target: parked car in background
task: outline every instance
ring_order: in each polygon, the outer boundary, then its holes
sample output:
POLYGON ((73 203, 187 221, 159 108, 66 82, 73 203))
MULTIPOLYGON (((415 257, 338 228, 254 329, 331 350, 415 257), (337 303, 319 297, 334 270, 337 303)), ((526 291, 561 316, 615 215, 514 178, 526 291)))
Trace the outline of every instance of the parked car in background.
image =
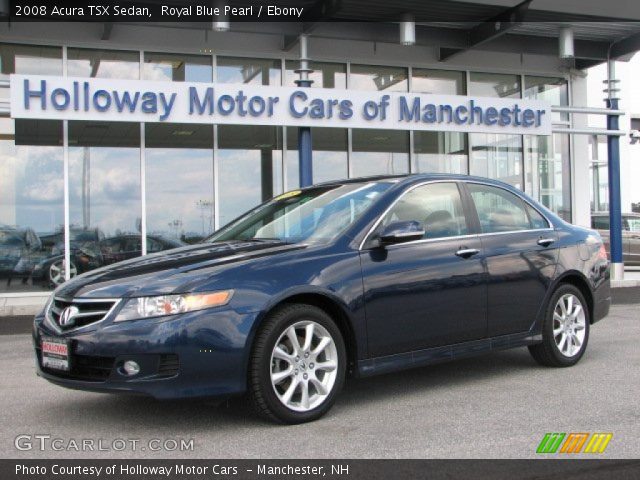
MULTIPOLYGON (((70 279, 82 273, 107 265, 142 255, 141 235, 136 234, 127 234, 106 238, 99 229, 71 229, 71 250, 70 279)), ((34 269, 33 274, 34 279, 40 279, 48 282, 50 286, 56 287, 65 281, 64 266, 64 243, 60 232, 58 240, 52 251, 52 255, 38 263, 34 269)), ((147 247, 149 253, 166 250, 183 246, 183 242, 154 235, 147 236, 147 247)))
MULTIPOLYGON (((103 260, 99 245, 100 241, 104 239, 104 235, 100 229, 94 228, 70 228, 70 264, 69 268, 70 278, 103 265, 103 260)), ((34 266, 32 273, 33 281, 42 281, 47 286, 57 287, 65 281, 64 235, 62 231, 47 238, 47 243, 52 244, 49 256, 43 259, 34 266)))
MULTIPOLYGON (((623 261, 625 265, 634 266, 640 266, 640 213, 626 213, 622 215, 622 235, 623 261)), ((598 212, 592 214, 592 228, 597 229, 604 241, 607 254, 610 259, 610 221, 608 212, 598 212)))
POLYGON ((571 225, 510 185, 476 176, 425 175, 362 178, 322 184, 285 193, 251 210, 201 243, 109 265, 66 282, 56 290, 34 322, 33 339, 38 374, 53 383, 74 389, 147 394, 158 398, 225 397, 247 393, 256 411, 266 418, 287 424, 316 420, 331 408, 348 374, 370 376, 502 349, 527 346, 536 362, 553 368, 574 366, 586 352, 591 325, 607 316, 611 300, 608 259, 598 232, 571 225))
POLYGON ((7 284, 10 285, 12 279, 17 277, 25 281, 29 278, 35 262, 40 258, 42 245, 41 241, 37 234, 30 228, 17 228, 5 225, 0 225, 0 276, 7 279, 7 284))
MULTIPOLYGON (((137 257, 142 255, 141 235, 129 234, 108 238, 100 242, 100 248, 102 255, 103 265, 109 265, 121 261, 137 257)), ((147 253, 154 253, 187 245, 178 239, 170 239, 162 236, 154 235, 147 235, 147 253)))

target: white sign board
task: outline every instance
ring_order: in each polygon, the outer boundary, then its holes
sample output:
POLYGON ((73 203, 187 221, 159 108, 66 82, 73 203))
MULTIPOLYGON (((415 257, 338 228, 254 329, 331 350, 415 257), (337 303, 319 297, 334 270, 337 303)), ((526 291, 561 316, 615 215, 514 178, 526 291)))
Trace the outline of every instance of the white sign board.
POLYGON ((147 81, 24 75, 11 75, 11 114, 12 118, 100 121, 193 123, 388 129, 551 135, 551 105, 540 101, 464 96, 310 88, 258 86, 253 85, 147 81))

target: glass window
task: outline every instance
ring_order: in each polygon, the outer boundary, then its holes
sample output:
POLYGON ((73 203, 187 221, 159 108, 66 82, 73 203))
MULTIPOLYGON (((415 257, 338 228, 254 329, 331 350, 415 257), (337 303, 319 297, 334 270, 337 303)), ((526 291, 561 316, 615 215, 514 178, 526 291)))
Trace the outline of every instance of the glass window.
POLYGON ((566 220, 571 222, 571 195, 569 141, 569 134, 554 134, 550 136, 534 136, 530 135, 524 136, 525 151, 526 183, 525 190, 534 198, 566 220))
POLYGON ((352 129, 352 153, 351 157, 352 177, 391 174, 403 174, 408 173, 409 147, 409 136, 407 131, 368 129, 352 129))
POLYGON ((58 47, 0 44, 0 73, 8 75, 13 73, 22 74, 55 75, 62 75, 62 48, 58 47))
POLYGON ((140 74, 139 69, 139 52, 132 51, 102 50, 67 48, 67 64, 68 76, 75 77, 115 78, 120 79, 139 79, 140 74))
POLYGON ((501 180, 523 190, 523 167, 522 137, 518 135, 492 134, 470 134, 471 149, 470 174, 501 180))
MULTIPOLYGON (((145 129, 146 191, 147 232, 152 235, 181 240, 190 243, 200 240, 211 234, 215 228, 214 214, 213 141, 213 125, 186 124, 146 123, 145 129)), ((148 243, 147 250, 152 251, 148 243)))
POLYGON ((185 55, 181 54, 155 53, 144 52, 144 60, 143 79, 148 80, 173 81, 180 82, 211 82, 213 77, 212 56, 185 55))
POLYGON ((550 226, 546 219, 535 209, 530 205, 525 203, 526 209, 530 219, 531 227, 535 229, 540 229, 549 228, 550 226))
POLYGON ((298 190, 274 199, 242 217, 208 239, 213 242, 218 241, 260 239, 264 241, 283 241, 291 243, 302 242, 326 242, 332 240, 354 223, 381 194, 391 186, 391 182, 369 182, 315 187, 302 191, 298 190))
POLYGON ((413 92, 433 94, 460 95, 464 95, 466 92, 465 72, 442 70, 435 70, 414 68, 412 71, 412 84, 411 89, 413 92))
POLYGON ((71 270, 82 273, 125 258, 111 258, 101 250, 101 241, 105 238, 123 237, 129 235, 140 237, 141 225, 140 174, 140 127, 138 123, 69 121, 69 179, 71 247, 71 270))
POLYGON ((45 120, 19 120, 1 119, 0 152, 0 237, 0 292, 40 291, 54 287, 61 283, 60 270, 62 266, 64 250, 62 231, 64 219, 63 176, 62 122, 45 120))
POLYGON ((482 233, 504 232, 530 229, 531 225, 526 211, 524 202, 514 194, 500 188, 490 186, 470 183, 468 187, 476 208, 480 223, 482 233))
POLYGON ((224 225, 260 203, 273 197, 275 185, 273 180, 281 175, 282 155, 282 130, 276 127, 258 126, 243 126, 222 125, 218 126, 218 168, 219 210, 220 220, 219 225, 224 225))
POLYGON ((217 57, 217 82, 224 83, 238 83, 245 84, 281 86, 281 61, 276 59, 247 58, 227 57, 217 57))
POLYGON ((403 195, 400 199, 385 216, 381 223, 382 227, 398 221, 416 221, 421 223, 425 231, 424 238, 439 238, 465 235, 468 231, 463 207, 458 187, 455 183, 435 183, 415 188, 403 195))
POLYGON ((407 69, 396 67, 361 65, 355 65, 351 65, 349 83, 349 88, 355 90, 383 91, 397 91, 404 92, 408 91, 408 79, 407 69))
MULTIPOLYGON (((348 134, 346 129, 330 128, 312 128, 313 168, 313 184, 333 180, 344 179, 348 177, 348 134)), ((299 186, 298 128, 288 127, 287 132, 287 190, 299 186)))
POLYGON ((608 171, 608 166, 606 148, 606 136, 589 136, 589 144, 588 144, 590 163, 590 189, 591 211, 601 212, 609 210, 608 198, 609 196, 608 171))
MULTIPOLYGON (((568 83, 566 79, 559 77, 551 77, 525 76, 525 83, 524 98, 544 101, 556 106, 568 106, 568 83)), ((551 112, 553 120, 569 121, 569 113, 551 112)))
MULTIPOLYGON (((309 62, 309 66, 314 71, 308 76, 313 82, 310 87, 321 88, 329 88, 346 89, 346 65, 338 63, 314 62, 309 62)), ((295 71, 299 66, 299 61, 286 60, 286 86, 296 86, 295 80, 299 79, 299 75, 295 71)))
POLYGON ((448 132, 414 131, 414 153, 415 171, 421 173, 444 173, 467 174, 468 160, 467 134, 459 132, 448 132))
POLYGON ((511 74, 503 74, 485 73, 471 72, 470 77, 469 94, 477 96, 511 98, 521 98, 520 76, 511 74))

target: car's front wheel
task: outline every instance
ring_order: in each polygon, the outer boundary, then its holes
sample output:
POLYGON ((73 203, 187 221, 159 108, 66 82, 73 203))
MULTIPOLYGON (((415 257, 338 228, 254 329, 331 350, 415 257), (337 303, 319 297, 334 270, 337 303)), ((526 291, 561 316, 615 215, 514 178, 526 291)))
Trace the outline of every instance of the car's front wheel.
POLYGON ((344 342, 339 329, 329 315, 315 306, 300 304, 291 304, 280 308, 268 317, 257 335, 252 353, 249 376, 250 395, 256 411, 262 416, 275 421, 292 424, 312 421, 324 415, 331 407, 344 382, 346 367, 346 352, 344 342))
POLYGON ((543 339, 542 343, 530 346, 529 350, 534 359, 541 365, 555 367, 567 367, 576 364, 585 352, 589 336, 589 316, 588 305, 579 289, 572 285, 562 284, 553 294, 548 305, 542 331, 543 339))

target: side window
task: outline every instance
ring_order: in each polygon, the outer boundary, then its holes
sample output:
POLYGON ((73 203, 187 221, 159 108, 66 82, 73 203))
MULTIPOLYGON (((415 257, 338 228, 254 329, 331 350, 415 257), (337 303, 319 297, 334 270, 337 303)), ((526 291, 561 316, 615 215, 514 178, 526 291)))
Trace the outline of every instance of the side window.
POLYGON ((542 229, 549 228, 550 226, 546 219, 536 210, 528 204, 526 202, 526 208, 529 218, 531 224, 531 228, 536 229, 542 229))
POLYGON ((509 231, 526 230, 531 228, 524 203, 518 196, 503 189, 487 185, 475 184, 468 184, 469 190, 475 204, 480 222, 482 233, 508 232, 509 231))
POLYGON ((629 231, 632 232, 636 232, 634 233, 640 232, 640 218, 630 217, 626 220, 628 221, 629 231))
POLYGON ((455 183, 434 183, 415 188, 403 195, 400 199, 386 215, 381 223, 382 227, 398 221, 419 221, 425 229, 425 239, 449 237, 468 234, 466 221, 459 190, 455 183))
POLYGON ((142 250, 141 242, 141 238, 139 237, 128 237, 125 243, 125 247, 124 251, 127 252, 137 252, 142 250))

